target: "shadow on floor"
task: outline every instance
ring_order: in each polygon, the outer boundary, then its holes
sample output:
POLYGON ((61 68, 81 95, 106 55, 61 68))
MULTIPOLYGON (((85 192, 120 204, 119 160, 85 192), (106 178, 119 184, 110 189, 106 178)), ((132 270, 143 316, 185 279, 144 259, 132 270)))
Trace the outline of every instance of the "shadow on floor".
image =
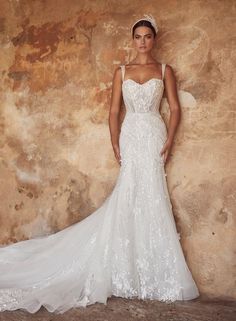
POLYGON ((132 299, 125 299, 113 296, 107 300, 107 305, 98 303, 88 306, 85 308, 75 308, 69 310, 63 314, 59 314, 49 313, 43 306, 36 314, 31 314, 22 310, 18 310, 10 312, 7 311, 0 313, 0 321, 77 321, 75 320, 84 321, 161 321, 236 321, 236 301, 227 301, 197 298, 197 299, 189 301, 177 301, 170 303, 165 303, 157 301, 132 299))

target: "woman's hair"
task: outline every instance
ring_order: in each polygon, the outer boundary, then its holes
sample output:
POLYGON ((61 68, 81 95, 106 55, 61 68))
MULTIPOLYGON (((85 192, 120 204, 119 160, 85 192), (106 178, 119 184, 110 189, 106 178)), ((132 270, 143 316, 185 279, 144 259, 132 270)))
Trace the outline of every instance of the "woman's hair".
POLYGON ((134 38, 134 32, 137 27, 144 26, 149 27, 152 31, 154 35, 154 39, 156 36, 156 32, 154 28, 150 22, 146 20, 142 20, 138 21, 133 27, 132 30, 132 38, 134 38))

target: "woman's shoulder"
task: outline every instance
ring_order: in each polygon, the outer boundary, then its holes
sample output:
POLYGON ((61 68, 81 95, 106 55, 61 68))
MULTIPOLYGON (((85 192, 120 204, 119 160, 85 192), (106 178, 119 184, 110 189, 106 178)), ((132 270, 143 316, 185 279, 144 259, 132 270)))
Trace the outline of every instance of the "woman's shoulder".
POLYGON ((121 71, 122 65, 117 65, 119 66, 116 66, 114 70, 113 75, 114 78, 122 76, 121 75, 121 71))
POLYGON ((164 75, 165 73, 165 78, 166 80, 171 79, 175 79, 175 73, 173 67, 169 64, 166 63, 165 66, 165 70, 164 75))
POLYGON ((166 63, 165 64, 165 69, 167 73, 173 73, 173 69, 171 65, 166 63))

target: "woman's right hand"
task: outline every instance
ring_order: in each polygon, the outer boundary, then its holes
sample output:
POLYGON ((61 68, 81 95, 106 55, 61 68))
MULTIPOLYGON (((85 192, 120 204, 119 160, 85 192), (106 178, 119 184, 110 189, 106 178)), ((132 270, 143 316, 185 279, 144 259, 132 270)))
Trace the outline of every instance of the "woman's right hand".
POLYGON ((121 162, 120 149, 118 145, 114 145, 113 148, 114 153, 115 157, 119 164, 120 166, 121 164, 121 162))

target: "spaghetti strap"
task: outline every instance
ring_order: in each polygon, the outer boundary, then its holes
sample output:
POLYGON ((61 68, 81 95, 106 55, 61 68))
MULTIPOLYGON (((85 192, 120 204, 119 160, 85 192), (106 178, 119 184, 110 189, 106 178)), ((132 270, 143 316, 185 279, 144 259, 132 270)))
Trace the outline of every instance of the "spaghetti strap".
POLYGON ((166 64, 162 63, 162 80, 164 80, 165 70, 166 64))
POLYGON ((125 65, 121 65, 120 68, 121 66, 122 77, 122 81, 124 81, 125 67, 125 65))

